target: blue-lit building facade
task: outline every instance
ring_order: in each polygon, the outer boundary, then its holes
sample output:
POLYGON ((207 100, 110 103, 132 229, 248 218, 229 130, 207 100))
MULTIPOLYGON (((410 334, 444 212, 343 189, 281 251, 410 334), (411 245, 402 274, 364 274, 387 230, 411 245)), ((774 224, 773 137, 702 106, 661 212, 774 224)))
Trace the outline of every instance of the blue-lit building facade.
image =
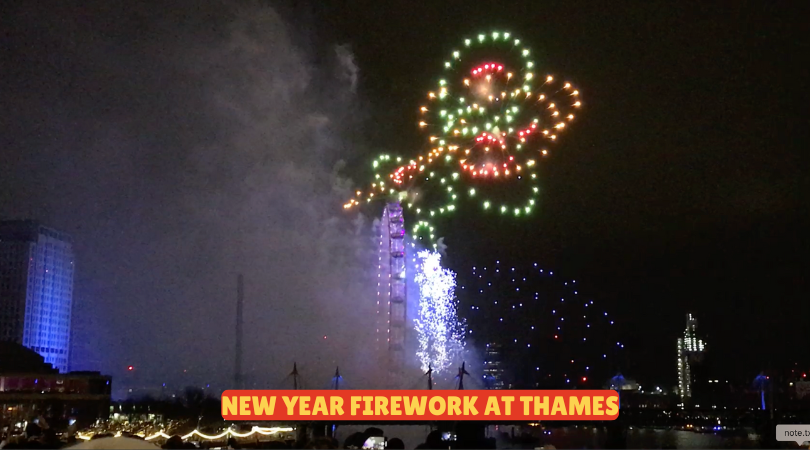
POLYGON ((484 367, 483 371, 488 389, 504 389, 502 355, 502 349, 500 345, 496 343, 490 343, 486 345, 484 367))
POLYGON ((14 342, 30 349, 41 355, 46 362, 63 373, 69 371, 72 302, 74 271, 74 256, 70 236, 32 221, 1 221, 0 226, 0 340, 14 342))

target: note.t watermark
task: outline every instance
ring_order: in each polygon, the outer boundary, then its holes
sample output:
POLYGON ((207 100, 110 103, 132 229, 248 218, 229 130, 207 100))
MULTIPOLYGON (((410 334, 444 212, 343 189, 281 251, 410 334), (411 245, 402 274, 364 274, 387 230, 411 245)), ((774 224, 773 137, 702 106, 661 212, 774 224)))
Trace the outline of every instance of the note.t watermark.
POLYGON ((777 441, 789 441, 796 442, 799 446, 803 446, 805 443, 810 442, 810 425, 781 424, 776 426, 776 437, 777 441))

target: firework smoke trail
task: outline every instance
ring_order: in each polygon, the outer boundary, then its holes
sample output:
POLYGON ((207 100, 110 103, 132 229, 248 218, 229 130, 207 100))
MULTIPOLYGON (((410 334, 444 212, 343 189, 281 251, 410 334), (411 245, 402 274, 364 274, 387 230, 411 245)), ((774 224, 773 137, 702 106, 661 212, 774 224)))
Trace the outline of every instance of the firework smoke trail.
POLYGON ((358 106, 353 91, 358 70, 347 46, 304 46, 300 18, 290 23, 272 8, 255 2, 174 2, 155 16, 143 2, 130 2, 111 9, 106 2, 61 2, 52 9, 26 3, 9 16, 15 30, 10 47, 31 49, 7 62, 20 69, 0 82, 0 98, 19 114, 0 122, 4 156, 0 169, 0 217, 38 218, 73 235, 77 255, 74 300, 72 365, 75 370, 101 370, 117 379, 114 396, 126 396, 126 366, 134 365, 138 385, 210 386, 211 392, 231 386, 236 273, 245 275, 244 372, 247 387, 279 388, 296 361, 305 388, 326 385, 337 364, 349 385, 368 386, 382 375, 368 357, 368 318, 375 314, 367 299, 373 298, 369 223, 348 218, 329 208, 350 194, 335 168, 340 159, 356 157, 364 143, 346 137, 362 134, 364 109, 358 106), (81 24, 90 16, 116 33, 99 32, 81 24), (121 37, 149 35, 147 39, 120 41, 121 37))
POLYGON ((419 299, 418 314, 414 327, 419 340, 417 355, 424 371, 430 366, 437 374, 449 368, 464 349, 464 328, 457 318, 457 303, 455 297, 455 273, 442 267, 440 253, 421 250, 418 254, 417 272, 414 278, 419 287, 419 299))

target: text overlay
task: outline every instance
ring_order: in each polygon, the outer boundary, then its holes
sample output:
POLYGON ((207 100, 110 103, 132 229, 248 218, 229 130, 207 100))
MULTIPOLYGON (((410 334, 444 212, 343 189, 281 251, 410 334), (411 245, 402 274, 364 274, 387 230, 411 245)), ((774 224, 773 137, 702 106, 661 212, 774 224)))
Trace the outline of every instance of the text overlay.
POLYGON ((395 421, 420 420, 506 420, 525 421, 548 420, 614 420, 619 416, 619 397, 615 390, 516 390, 512 391, 484 390, 455 391, 367 390, 338 391, 334 390, 228 390, 222 394, 222 415, 225 420, 389 420, 395 421))

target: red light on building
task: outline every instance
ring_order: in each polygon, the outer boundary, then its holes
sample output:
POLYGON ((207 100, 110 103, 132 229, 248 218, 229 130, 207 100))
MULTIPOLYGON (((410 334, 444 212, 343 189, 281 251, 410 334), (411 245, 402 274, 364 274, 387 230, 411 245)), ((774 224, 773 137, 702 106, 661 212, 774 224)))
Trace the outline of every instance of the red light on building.
POLYGON ((587 377, 582 377, 582 381, 585 382, 587 381, 587 377))
POLYGON ((134 370, 134 366, 131 365, 127 367, 128 372, 129 371, 133 371, 134 370))

